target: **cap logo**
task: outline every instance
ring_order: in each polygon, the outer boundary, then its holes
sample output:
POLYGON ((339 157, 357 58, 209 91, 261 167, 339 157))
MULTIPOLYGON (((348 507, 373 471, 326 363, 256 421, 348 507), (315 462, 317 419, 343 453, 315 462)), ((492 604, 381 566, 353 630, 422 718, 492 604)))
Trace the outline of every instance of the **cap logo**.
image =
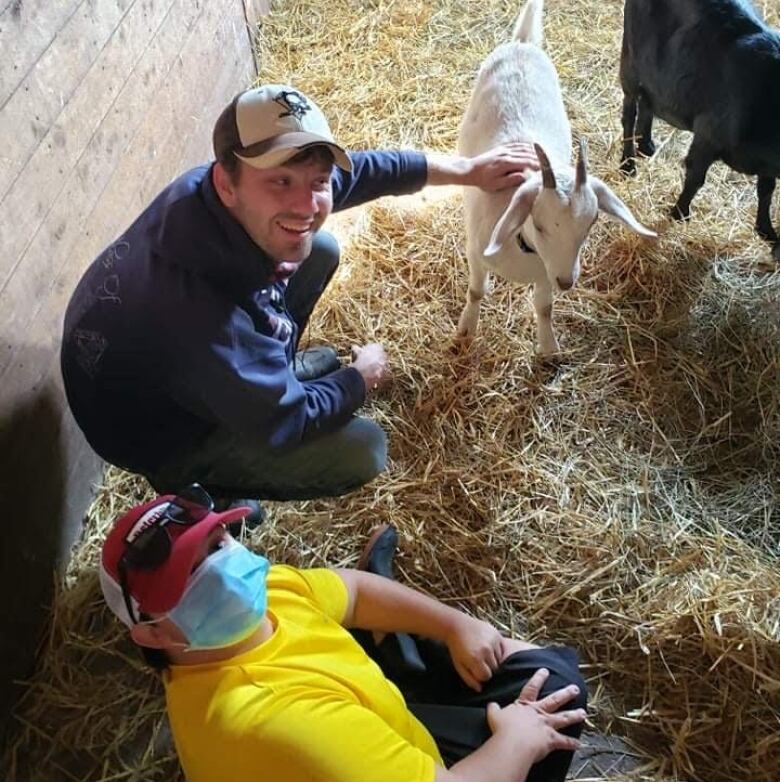
POLYGON ((286 110, 278 116, 282 117, 291 116, 299 119, 312 109, 305 96, 298 92, 290 90, 280 92, 274 100, 278 104, 286 110))
POLYGON ((152 526, 157 524, 160 520, 168 506, 168 502, 153 507, 142 515, 140 519, 135 523, 126 535, 124 540, 126 544, 130 544, 135 540, 147 529, 152 526))

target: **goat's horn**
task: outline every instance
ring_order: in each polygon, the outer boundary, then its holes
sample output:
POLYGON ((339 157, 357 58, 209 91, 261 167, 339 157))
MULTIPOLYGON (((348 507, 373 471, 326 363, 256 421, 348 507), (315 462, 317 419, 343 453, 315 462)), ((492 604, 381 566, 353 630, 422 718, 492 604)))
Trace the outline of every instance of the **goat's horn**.
POLYGON ((576 172, 575 189, 578 190, 587 182, 587 143, 584 137, 580 137, 579 142, 579 151, 576 168, 576 172))
POLYGON ((539 144, 534 143, 534 147, 541 166, 544 189, 545 188, 556 189, 556 183, 555 176, 548 157, 542 148, 539 144))

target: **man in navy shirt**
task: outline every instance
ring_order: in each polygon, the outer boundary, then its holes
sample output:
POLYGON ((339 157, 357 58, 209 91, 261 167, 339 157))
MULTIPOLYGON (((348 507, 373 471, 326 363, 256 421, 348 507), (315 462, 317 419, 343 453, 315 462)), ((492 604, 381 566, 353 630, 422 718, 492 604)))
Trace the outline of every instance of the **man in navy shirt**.
POLYGON ((388 363, 381 344, 353 348, 352 362, 343 368, 334 349, 295 350, 313 308, 338 266, 339 248, 334 238, 320 229, 330 213, 383 196, 414 192, 427 184, 462 184, 494 189, 519 185, 525 170, 538 165, 528 145, 506 145, 475 158, 395 151, 347 153, 333 138, 324 115, 311 99, 289 86, 267 85, 239 93, 221 114, 213 132, 215 162, 188 171, 165 188, 123 234, 97 257, 76 287, 65 316, 61 364, 69 404, 93 449, 109 462, 146 476, 158 492, 170 492, 197 480, 220 498, 302 499, 346 493, 370 480, 385 468, 386 438, 380 426, 354 413, 388 378, 388 363))

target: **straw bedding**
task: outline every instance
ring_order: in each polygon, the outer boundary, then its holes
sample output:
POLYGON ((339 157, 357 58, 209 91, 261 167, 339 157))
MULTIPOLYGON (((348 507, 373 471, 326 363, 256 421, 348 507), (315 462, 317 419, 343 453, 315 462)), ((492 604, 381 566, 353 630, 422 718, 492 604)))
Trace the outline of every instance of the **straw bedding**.
MULTIPOLYGON (((644 243, 612 224, 597 223, 585 252, 582 280, 555 305, 562 356, 552 363, 533 356, 534 322, 527 290, 497 280, 483 308, 479 335, 469 348, 455 345, 452 337, 467 286, 459 192, 441 189, 421 197, 382 202, 333 221, 344 249, 340 272, 305 340, 332 342, 347 352, 351 343, 383 342, 393 362, 394 383, 366 409, 389 432, 391 465, 387 474, 360 492, 336 500, 272 505, 269 521, 249 539, 273 559, 300 565, 352 565, 371 527, 389 521, 401 531, 400 579, 531 639, 564 641, 580 647, 594 700, 591 728, 627 737, 639 762, 632 779, 777 780, 780 776, 780 518, 777 506, 780 419, 780 279, 766 245, 754 238, 755 185, 721 165, 714 166, 687 226, 666 221, 666 211, 679 190, 687 135, 657 124, 658 153, 631 182, 618 177, 620 91, 617 82, 622 5, 618 0, 547 0, 547 48, 558 68, 573 128, 589 138, 591 165, 662 238, 657 244, 644 243)), ((508 1, 307 2, 279 3, 262 27, 262 81, 288 81, 319 97, 338 137, 353 147, 410 146, 452 151, 477 64, 510 31, 519 4, 508 1)), ((51 632, 17 717, 20 730, 6 757, 10 780, 129 780, 178 778, 158 681, 143 670, 123 632, 102 608, 94 570, 100 542, 110 520, 150 491, 141 480, 109 468, 53 608, 51 632)), ((595 760, 587 769, 594 781, 609 775, 595 760)), ((767 2, 758 4, 776 25, 779 13, 767 2)))

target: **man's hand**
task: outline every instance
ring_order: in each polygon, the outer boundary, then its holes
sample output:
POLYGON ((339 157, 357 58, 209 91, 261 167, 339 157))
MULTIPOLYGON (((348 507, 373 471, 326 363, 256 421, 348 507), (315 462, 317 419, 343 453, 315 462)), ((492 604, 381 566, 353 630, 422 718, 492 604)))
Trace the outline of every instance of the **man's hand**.
POLYGON ((498 146, 472 158, 455 155, 446 155, 438 153, 426 153, 428 171, 427 185, 467 185, 479 187, 484 190, 491 191, 520 186, 525 180, 525 176, 528 170, 538 170, 540 166, 532 145, 527 143, 515 142, 498 146))
POLYGON ((510 732, 519 739, 532 751, 534 764, 541 761, 553 750, 577 750, 580 741, 559 732, 563 728, 585 721, 586 712, 582 709, 555 712, 578 695, 579 688, 572 684, 539 700, 539 693, 544 683, 549 676, 549 671, 543 668, 535 672, 523 689, 516 701, 502 709, 495 703, 489 704, 487 711, 488 723, 493 733, 510 732))
POLYGON ((493 191, 521 185, 525 180, 525 174, 528 169, 538 170, 540 166, 536 154, 532 145, 518 142, 497 147, 470 159, 471 170, 467 176, 465 184, 475 186, 487 191, 493 191))
POLYGON ((390 376, 386 354, 382 345, 377 343, 371 343, 363 347, 352 345, 352 365, 362 375, 365 384, 367 393, 374 391, 386 384, 389 380, 390 376))
POLYGON ((445 638, 454 666, 465 683, 474 690, 481 691, 481 683, 488 680, 504 658, 502 636, 492 625, 464 614, 458 614, 445 638))

